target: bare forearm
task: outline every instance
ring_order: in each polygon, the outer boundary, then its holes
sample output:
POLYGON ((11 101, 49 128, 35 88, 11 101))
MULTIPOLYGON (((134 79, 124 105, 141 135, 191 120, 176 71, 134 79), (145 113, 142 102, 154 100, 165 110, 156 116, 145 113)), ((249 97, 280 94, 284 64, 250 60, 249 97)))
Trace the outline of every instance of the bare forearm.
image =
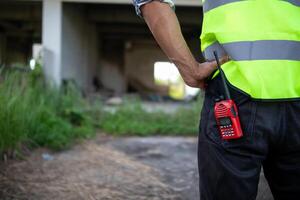
MULTIPOLYGON (((186 43, 182 34, 180 26, 177 18, 175 14, 168 4, 162 3, 158 1, 153 1, 142 6, 142 14, 147 24, 156 40, 165 53, 172 62, 177 66, 182 77, 186 84, 192 87, 198 87, 203 88, 204 84, 204 80, 216 69, 216 62, 212 62, 198 63, 193 56, 186 43)), ((227 62, 228 58, 222 58, 221 63, 227 62)))
POLYGON ((182 68, 189 68, 193 65, 197 65, 197 63, 190 51, 182 35, 181 30, 179 23, 175 14, 169 5, 155 1, 142 7, 143 16, 145 20, 151 31, 158 43, 171 61, 175 63, 177 67, 182 68))
POLYGON ((143 16, 148 26, 156 40, 162 49, 168 57, 178 68, 183 78, 188 85, 193 85, 193 83, 189 83, 192 78, 188 78, 189 74, 193 74, 195 70, 198 66, 198 64, 189 49, 183 37, 179 23, 177 18, 174 12, 169 5, 155 1, 152 2, 142 7, 143 16))

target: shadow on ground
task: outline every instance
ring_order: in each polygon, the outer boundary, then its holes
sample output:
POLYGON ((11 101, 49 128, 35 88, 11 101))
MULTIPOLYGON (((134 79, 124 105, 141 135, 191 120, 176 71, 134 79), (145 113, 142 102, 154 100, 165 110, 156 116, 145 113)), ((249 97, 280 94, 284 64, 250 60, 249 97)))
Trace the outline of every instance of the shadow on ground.
MULTIPOLYGON (((108 142, 105 144, 119 150, 158 171, 161 177, 163 182, 169 185, 173 191, 180 195, 181 199, 190 200, 199 200, 198 185, 198 180, 199 178, 197 170, 197 138, 165 137, 149 137, 147 138, 130 138, 116 139, 108 142)), ((273 200, 271 193, 264 176, 263 173, 261 175, 257 200, 273 200)))
MULTIPOLYGON (((25 160, 21 161, 15 161, 1 166, 0 181, 0 199, 6 200, 10 199, 23 200, 48 200, 52 199, 63 200, 73 200, 86 199, 96 200, 162 200, 166 199, 179 200, 198 200, 198 181, 196 151, 197 151, 196 138, 161 137, 141 138, 113 138, 102 136, 95 140, 86 142, 76 146, 70 150, 60 153, 51 153, 44 150, 35 151, 32 155, 25 160), (50 156, 44 157, 45 154, 50 156)), ((262 174, 262 178, 259 187, 258 200, 272 200, 269 189, 262 174)))

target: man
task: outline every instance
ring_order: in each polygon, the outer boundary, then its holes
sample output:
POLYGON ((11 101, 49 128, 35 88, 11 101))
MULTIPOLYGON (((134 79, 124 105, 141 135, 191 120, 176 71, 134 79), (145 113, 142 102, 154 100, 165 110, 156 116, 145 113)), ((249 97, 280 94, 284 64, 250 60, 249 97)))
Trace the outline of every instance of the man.
MULTIPOLYGON (((202 48, 207 60, 213 59, 212 51, 218 51, 219 55, 228 55, 232 59, 221 66, 226 75, 232 97, 237 105, 244 135, 242 138, 233 140, 223 140, 220 135, 214 115, 214 101, 224 94, 222 83, 218 74, 209 80, 201 116, 198 151, 198 160, 200 180, 200 192, 201 200, 251 200, 256 198, 259 179, 262 165, 273 195, 276 200, 293 200, 300 199, 300 55, 300 0, 275 1, 267 0, 205 0, 204 5, 204 18, 201 38, 202 48)), ((134 0, 137 12, 146 22, 158 43, 169 58, 178 68, 184 80, 189 86, 203 88, 205 81, 216 69, 216 62, 197 63, 187 46, 182 35, 178 21, 172 9, 174 5, 171 0, 134 0)), ((224 57, 223 62, 228 61, 224 57)))

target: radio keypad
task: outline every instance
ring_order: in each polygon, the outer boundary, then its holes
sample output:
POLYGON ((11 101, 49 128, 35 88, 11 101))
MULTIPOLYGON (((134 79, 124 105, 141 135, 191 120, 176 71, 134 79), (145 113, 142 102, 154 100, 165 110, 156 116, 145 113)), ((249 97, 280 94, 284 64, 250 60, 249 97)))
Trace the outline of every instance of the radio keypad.
POLYGON ((233 132, 234 133, 231 123, 230 125, 220 126, 220 127, 222 131, 220 132, 222 132, 222 136, 228 137, 233 136, 234 136, 233 132))

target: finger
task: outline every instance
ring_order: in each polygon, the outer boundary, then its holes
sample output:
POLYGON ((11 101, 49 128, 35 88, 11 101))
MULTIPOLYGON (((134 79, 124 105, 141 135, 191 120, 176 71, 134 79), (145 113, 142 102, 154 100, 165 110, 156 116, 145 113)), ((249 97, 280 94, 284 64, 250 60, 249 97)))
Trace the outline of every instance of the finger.
MULTIPOLYGON (((221 65, 229 61, 230 61, 230 57, 228 55, 221 57, 221 59, 219 61, 220 65, 221 65)), ((209 63, 210 67, 216 69, 217 67, 217 62, 216 61, 212 61, 210 62, 209 63)))
POLYGON ((229 61, 230 61, 230 59, 229 55, 224 55, 226 56, 221 57, 220 62, 221 65, 229 61))
POLYGON ((207 62, 208 66, 209 66, 210 70, 215 70, 217 67, 217 62, 215 61, 210 61, 212 62, 207 62))

